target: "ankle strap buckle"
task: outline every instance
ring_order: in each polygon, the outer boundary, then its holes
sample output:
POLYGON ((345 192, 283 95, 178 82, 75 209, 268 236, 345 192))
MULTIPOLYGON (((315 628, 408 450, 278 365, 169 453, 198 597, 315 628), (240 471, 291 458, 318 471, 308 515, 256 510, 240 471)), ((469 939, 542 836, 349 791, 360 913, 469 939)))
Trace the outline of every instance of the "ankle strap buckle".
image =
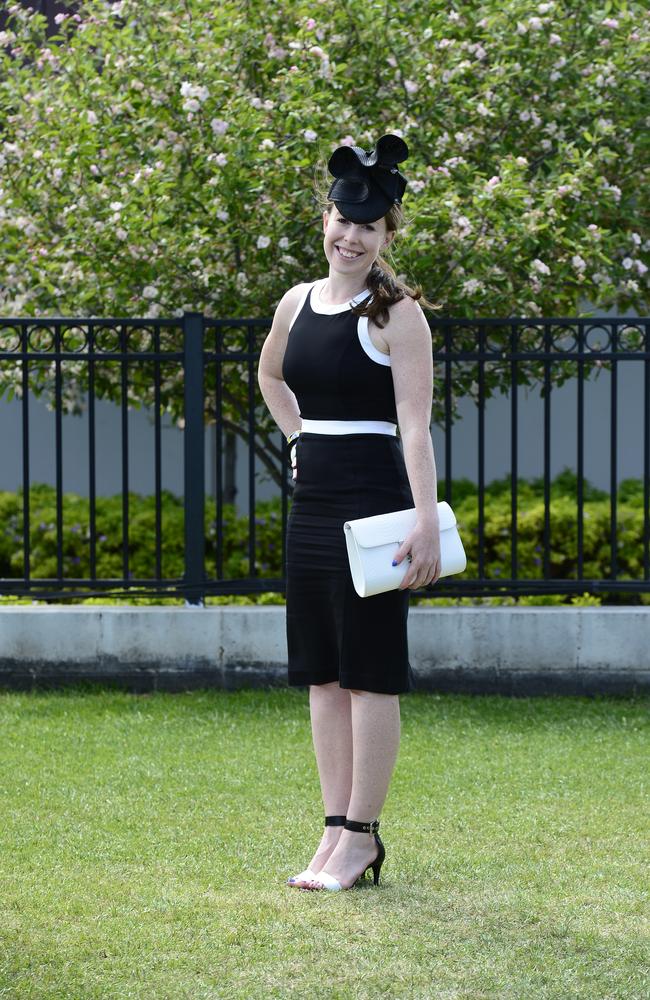
POLYGON ((360 822, 352 820, 347 820, 345 824, 345 828, 354 832, 364 832, 373 835, 377 834, 379 827, 379 818, 370 822, 360 822))

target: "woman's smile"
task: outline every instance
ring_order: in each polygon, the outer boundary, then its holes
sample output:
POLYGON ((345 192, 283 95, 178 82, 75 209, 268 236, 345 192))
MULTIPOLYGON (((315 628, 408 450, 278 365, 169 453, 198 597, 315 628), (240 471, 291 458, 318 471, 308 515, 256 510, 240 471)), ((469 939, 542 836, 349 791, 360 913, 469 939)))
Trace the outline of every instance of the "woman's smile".
POLYGON ((341 257, 344 259, 348 259, 353 260, 362 255, 364 253, 361 251, 351 251, 336 244, 336 249, 341 257))

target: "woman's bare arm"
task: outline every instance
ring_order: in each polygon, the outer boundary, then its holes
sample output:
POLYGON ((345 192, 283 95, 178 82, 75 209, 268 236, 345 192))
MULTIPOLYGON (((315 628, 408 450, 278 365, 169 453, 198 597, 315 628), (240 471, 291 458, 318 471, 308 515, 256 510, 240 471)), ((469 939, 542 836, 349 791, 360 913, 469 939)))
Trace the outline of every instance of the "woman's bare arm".
POLYGON ((301 420, 299 408, 295 395, 282 378, 282 367, 289 331, 289 325, 298 304, 303 285, 296 285, 285 294, 276 308, 271 329, 263 344, 258 365, 258 381, 264 400, 275 421, 286 436, 301 428, 301 420))
POLYGON ((389 346, 398 420, 406 467, 419 521, 437 525, 437 478, 430 429, 433 389, 433 366, 431 333, 422 309, 412 298, 406 297, 390 308, 390 319, 382 334, 389 346))

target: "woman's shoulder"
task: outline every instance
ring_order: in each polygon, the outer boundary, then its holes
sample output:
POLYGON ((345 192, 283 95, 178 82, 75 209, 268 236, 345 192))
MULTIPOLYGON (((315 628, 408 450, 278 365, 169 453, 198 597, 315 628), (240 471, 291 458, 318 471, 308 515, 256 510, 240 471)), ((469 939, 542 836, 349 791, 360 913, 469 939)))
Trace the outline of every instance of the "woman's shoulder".
POLYGON ((388 307, 390 318, 397 317, 401 319, 420 316, 424 317, 424 312, 418 301, 409 295, 405 294, 402 298, 392 303, 388 307))
POLYGON ((431 331, 424 312, 418 301, 406 294, 404 297, 388 306, 389 318, 382 331, 382 335, 390 347, 391 340, 398 338, 402 341, 411 338, 419 339, 423 336, 431 337, 431 331))
POLYGON ((301 282, 293 286, 285 292, 281 302, 289 307, 292 305, 296 306, 307 289, 315 282, 311 281, 308 281, 306 282, 301 282))

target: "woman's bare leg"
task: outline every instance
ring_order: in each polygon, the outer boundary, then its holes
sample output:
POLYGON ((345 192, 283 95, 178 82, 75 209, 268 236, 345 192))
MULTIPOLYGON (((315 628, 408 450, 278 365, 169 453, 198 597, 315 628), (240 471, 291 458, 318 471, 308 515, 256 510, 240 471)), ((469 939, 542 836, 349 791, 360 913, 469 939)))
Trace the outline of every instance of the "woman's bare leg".
MULTIPOLYGON (((351 697, 349 689, 341 689, 337 681, 326 684, 310 686, 310 705, 313 742, 319 774, 325 815, 346 815, 352 787, 353 753, 351 710, 351 697)), ((341 835, 342 827, 325 827, 321 842, 309 865, 313 872, 319 872, 325 865, 341 835)))
MULTIPOLYGON (((362 822, 368 822, 379 818, 387 793, 399 749, 400 733, 400 715, 399 696, 362 691, 350 691, 353 750, 353 767, 352 788, 347 810, 347 818, 362 822)), ((343 830, 336 847, 323 868, 346 888, 352 885, 361 872, 378 855, 378 848, 371 834, 343 830)))

